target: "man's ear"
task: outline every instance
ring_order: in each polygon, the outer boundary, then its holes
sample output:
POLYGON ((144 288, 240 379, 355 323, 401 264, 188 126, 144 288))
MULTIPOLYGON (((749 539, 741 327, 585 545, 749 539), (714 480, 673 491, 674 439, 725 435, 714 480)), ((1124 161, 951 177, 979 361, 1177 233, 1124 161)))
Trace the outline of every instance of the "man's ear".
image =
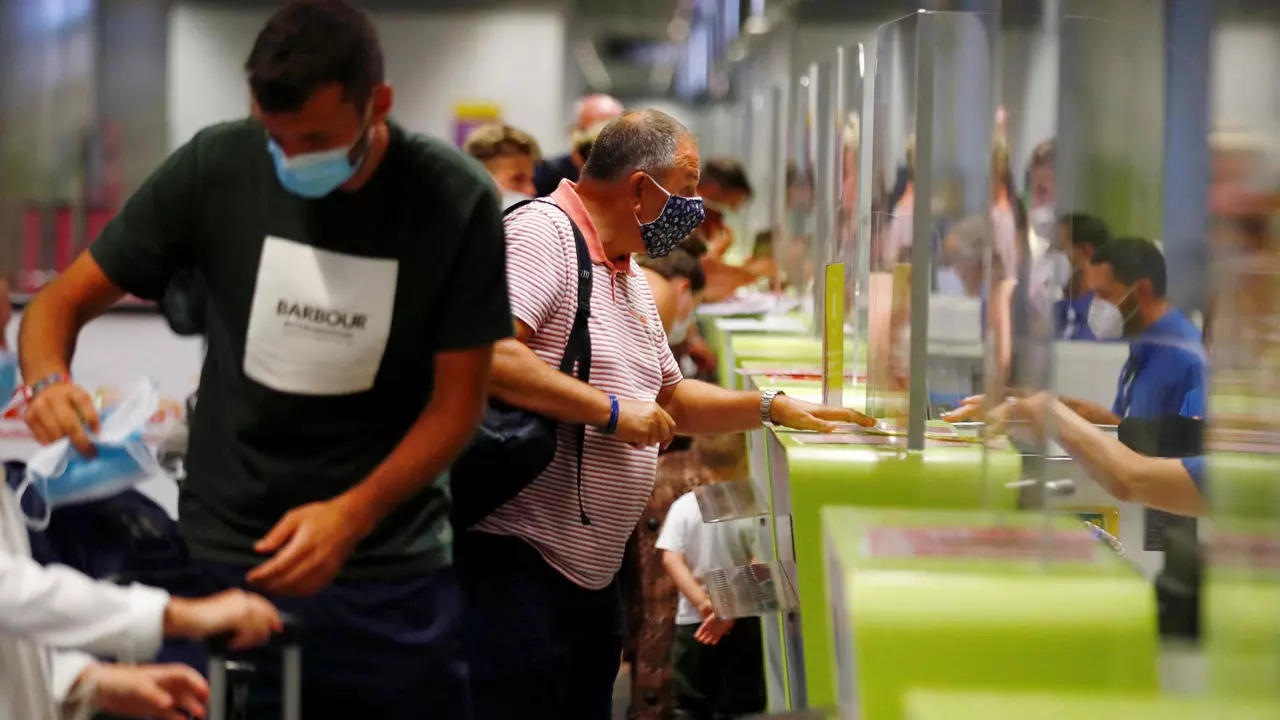
POLYGON ((646 182, 644 173, 640 171, 635 171, 627 178, 628 198, 634 213, 638 214, 642 211, 643 197, 643 187, 646 182))
POLYGON ((389 84, 384 83, 376 86, 373 90, 371 98, 371 124, 377 124, 385 121, 389 115, 394 104, 394 92, 392 88, 389 84))

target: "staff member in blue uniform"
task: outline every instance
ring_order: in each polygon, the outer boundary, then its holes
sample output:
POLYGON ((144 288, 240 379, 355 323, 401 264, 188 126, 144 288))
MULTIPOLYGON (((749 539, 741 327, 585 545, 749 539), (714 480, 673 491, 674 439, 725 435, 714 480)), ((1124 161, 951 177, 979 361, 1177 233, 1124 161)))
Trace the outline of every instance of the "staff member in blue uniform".
MULTIPOLYGON (((1094 253, 1089 270, 1096 295, 1093 305, 1104 304, 1114 307, 1125 337, 1131 342, 1130 354, 1122 370, 1113 406, 1109 409, 1085 400, 1064 397, 1060 400, 1074 412, 1095 425, 1117 425, 1126 418, 1154 420, 1169 416, 1203 417, 1203 391, 1207 377, 1207 358, 1199 330, 1178 310, 1170 305, 1165 297, 1167 286, 1165 263, 1159 248, 1148 239, 1124 238, 1108 242, 1094 253)), ((980 415, 983 395, 964 399, 962 407, 946 416, 947 421, 958 422, 980 415)))
MULTIPOLYGON (((483 166, 443 142, 410 134, 388 119, 394 95, 385 81, 381 46, 370 18, 342 0, 296 0, 268 20, 246 63, 254 117, 201 130, 145 182, 93 245, 32 301, 23 319, 20 346, 23 376, 35 385, 26 420, 41 443, 67 436, 89 451, 83 423, 98 424, 91 399, 68 375, 79 329, 127 293, 156 299, 183 268, 198 270, 207 287, 205 358, 180 503, 180 526, 210 590, 251 585, 269 595, 307 627, 302 715, 309 718, 469 718, 469 689, 461 636, 462 596, 453 571, 447 469, 474 433, 484 406, 495 341, 513 334, 506 284, 504 239, 497 194, 483 166)), ((278 651, 256 656, 250 716, 279 718, 278 651)))

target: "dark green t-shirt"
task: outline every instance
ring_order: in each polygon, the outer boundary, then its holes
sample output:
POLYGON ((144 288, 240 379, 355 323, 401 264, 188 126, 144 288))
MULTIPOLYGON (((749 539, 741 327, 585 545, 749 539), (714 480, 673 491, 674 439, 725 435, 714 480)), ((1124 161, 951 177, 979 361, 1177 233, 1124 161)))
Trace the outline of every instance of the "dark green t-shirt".
MULTIPOLYGON (((207 349, 192 426, 179 514, 183 532, 197 557, 248 566, 265 560, 251 548, 290 508, 334 497, 362 481, 396 446, 423 411, 432 393, 435 353, 486 346, 513 333, 505 277, 503 231, 498 197, 482 167, 445 144, 391 127, 389 148, 379 169, 363 188, 310 201, 290 194, 278 183, 263 127, 251 120, 209 127, 176 152, 144 184, 91 247, 91 254, 112 281, 137 297, 158 299, 175 273, 187 267, 198 270, 207 283, 207 349)), ((450 563, 447 477, 439 480, 387 517, 349 560, 342 577, 395 577, 450 563)))

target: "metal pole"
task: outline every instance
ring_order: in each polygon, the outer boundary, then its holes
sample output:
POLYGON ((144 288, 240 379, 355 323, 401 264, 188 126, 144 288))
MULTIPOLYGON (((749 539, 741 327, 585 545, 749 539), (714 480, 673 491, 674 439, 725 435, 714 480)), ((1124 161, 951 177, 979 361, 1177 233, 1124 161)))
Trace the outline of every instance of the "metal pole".
POLYGON ((923 450, 928 407, 927 369, 928 357, 928 330, 932 245, 932 175, 933 147, 935 14, 921 11, 918 15, 916 51, 916 143, 914 177, 913 239, 912 243, 910 357, 908 450, 923 450))

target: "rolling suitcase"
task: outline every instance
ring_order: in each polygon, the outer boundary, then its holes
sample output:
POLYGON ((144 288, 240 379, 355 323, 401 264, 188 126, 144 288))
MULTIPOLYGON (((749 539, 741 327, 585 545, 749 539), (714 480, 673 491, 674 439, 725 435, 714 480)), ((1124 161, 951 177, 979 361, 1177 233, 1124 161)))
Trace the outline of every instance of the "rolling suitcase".
MULTIPOLYGON (((248 716, 249 681, 254 674, 253 664, 232 660, 228 649, 229 635, 211 639, 208 644, 208 664, 207 673, 210 695, 207 720, 260 720, 248 716)), ((282 710, 279 720, 301 720, 301 635, 298 623, 291 618, 286 618, 284 630, 278 637, 283 644, 281 660, 281 696, 282 710)))

